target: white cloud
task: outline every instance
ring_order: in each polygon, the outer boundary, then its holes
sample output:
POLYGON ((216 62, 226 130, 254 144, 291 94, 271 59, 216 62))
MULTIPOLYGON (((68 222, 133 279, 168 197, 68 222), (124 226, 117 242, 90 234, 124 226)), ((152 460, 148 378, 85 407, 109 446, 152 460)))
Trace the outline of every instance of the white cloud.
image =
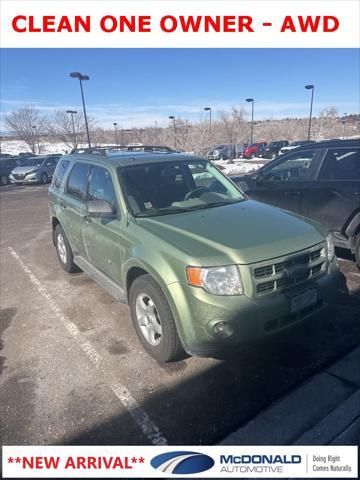
MULTIPOLYGON (((111 128, 114 121, 124 128, 139 126, 139 127, 153 125, 155 121, 161 126, 168 125, 168 115, 174 115, 189 119, 191 121, 196 121, 208 114, 203 111, 203 106, 211 106, 213 111, 213 118, 216 119, 216 114, 222 111, 230 111, 233 106, 243 107, 249 112, 249 105, 245 102, 240 103, 236 100, 221 101, 216 99, 210 100, 199 99, 197 102, 182 103, 170 102, 168 100, 162 104, 142 105, 135 105, 128 103, 94 104, 87 103, 87 112, 94 116, 99 126, 111 128)), ((269 118, 302 117, 307 116, 309 111, 309 101, 299 102, 279 102, 255 101, 255 119, 262 119, 269 118)), ((73 109, 81 111, 82 105, 64 105, 57 103, 45 103, 35 100, 19 100, 5 99, 0 102, 6 107, 2 109, 2 118, 6 112, 24 105, 32 105, 47 114, 56 109, 73 109)), ((315 117, 322 109, 333 105, 338 109, 340 114, 344 112, 356 112, 356 102, 323 102, 319 103, 315 101, 314 106, 314 113, 315 117)))

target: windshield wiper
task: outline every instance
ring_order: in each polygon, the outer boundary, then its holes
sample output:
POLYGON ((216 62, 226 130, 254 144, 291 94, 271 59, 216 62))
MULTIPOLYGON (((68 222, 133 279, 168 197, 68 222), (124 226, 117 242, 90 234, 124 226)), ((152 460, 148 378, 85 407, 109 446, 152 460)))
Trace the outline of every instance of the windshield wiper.
POLYGON ((170 207, 168 208, 163 208, 156 211, 140 212, 133 215, 136 217, 150 217, 157 216, 165 214, 178 213, 187 212, 193 210, 192 208, 188 208, 182 207, 184 208, 178 208, 170 207))
POLYGON ((209 204, 199 205, 192 207, 171 207, 160 209, 156 211, 152 212, 142 212, 134 214, 135 217, 148 217, 159 216, 163 214, 179 213, 188 212, 216 207, 222 206, 229 205, 243 201, 243 199, 239 199, 234 201, 228 201, 216 202, 209 204))
POLYGON ((201 206, 200 208, 209 208, 218 207, 222 206, 231 205, 235 203, 238 203, 244 200, 242 199, 237 199, 239 200, 230 201, 226 201, 216 202, 208 204, 207 203, 205 207, 201 206))

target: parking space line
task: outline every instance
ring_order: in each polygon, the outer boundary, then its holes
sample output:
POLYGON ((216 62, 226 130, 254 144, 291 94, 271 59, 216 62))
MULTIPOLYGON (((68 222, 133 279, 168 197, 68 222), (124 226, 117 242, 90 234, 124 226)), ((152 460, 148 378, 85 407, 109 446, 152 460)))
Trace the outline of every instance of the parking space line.
POLYGON ((74 323, 68 319, 61 309, 54 300, 46 288, 11 246, 7 248, 13 259, 18 263, 31 282, 46 301, 56 316, 63 324, 73 339, 75 339, 82 350, 87 356, 90 361, 102 374, 106 380, 108 386, 119 400, 123 406, 129 413, 151 443, 155 445, 167 445, 167 441, 158 428, 145 411, 141 407, 132 395, 130 391, 121 383, 112 381, 109 375, 103 359, 92 344, 84 338, 80 331, 74 323))

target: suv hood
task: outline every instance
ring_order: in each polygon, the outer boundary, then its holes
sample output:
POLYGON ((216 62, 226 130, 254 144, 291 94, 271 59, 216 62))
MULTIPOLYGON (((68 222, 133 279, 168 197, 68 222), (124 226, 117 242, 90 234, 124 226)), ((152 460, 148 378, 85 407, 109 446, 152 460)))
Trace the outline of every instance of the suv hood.
POLYGON ((136 220, 139 225, 179 250, 190 259, 194 259, 198 265, 210 266, 233 263, 246 264, 258 262, 299 251, 324 241, 321 227, 289 212, 251 200, 246 200, 236 204, 189 212, 150 218, 140 218, 136 220))
POLYGON ((40 167, 35 165, 33 166, 19 166, 13 169, 12 172, 12 173, 19 174, 26 174, 32 171, 38 170, 40 167))

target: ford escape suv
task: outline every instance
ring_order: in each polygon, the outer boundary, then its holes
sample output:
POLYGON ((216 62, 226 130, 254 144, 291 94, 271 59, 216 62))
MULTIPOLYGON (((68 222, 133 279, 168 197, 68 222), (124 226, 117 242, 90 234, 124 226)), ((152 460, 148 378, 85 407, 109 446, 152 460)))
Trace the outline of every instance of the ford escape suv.
POLYGON ((162 153, 107 152, 107 155, 77 154, 62 157, 57 166, 50 189, 50 211, 53 239, 61 267, 69 273, 81 270, 88 274, 115 298, 129 304, 135 330, 145 350, 157 360, 163 362, 180 358, 185 351, 192 355, 211 356, 242 342, 272 334, 318 312, 337 288, 342 278, 338 270, 331 239, 320 225, 279 209, 248 199, 239 188, 207 160, 182 154, 162 153))

